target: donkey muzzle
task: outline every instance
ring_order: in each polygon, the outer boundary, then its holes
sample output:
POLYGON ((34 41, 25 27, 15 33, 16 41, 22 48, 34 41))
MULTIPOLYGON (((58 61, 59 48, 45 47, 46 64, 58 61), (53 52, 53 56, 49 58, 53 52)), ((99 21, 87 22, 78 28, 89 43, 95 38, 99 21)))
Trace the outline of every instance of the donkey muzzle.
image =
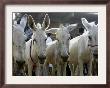
POLYGON ((44 62, 46 58, 46 56, 45 55, 42 55, 38 56, 40 64, 44 64, 44 62))
POLYGON ((67 55, 65 56, 61 56, 61 57, 63 60, 63 62, 67 62, 67 60, 69 56, 67 55))

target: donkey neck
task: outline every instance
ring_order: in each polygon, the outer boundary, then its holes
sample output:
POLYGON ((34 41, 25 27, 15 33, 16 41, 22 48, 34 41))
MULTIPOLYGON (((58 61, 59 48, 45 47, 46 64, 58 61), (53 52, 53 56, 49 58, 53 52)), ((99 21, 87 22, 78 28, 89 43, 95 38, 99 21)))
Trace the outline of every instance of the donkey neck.
POLYGON ((38 57, 36 49, 34 45, 33 44, 33 40, 31 38, 30 47, 30 57, 32 61, 34 64, 38 62, 38 57))
POLYGON ((62 56, 61 55, 61 43, 58 42, 58 40, 56 40, 56 49, 58 57, 62 56))

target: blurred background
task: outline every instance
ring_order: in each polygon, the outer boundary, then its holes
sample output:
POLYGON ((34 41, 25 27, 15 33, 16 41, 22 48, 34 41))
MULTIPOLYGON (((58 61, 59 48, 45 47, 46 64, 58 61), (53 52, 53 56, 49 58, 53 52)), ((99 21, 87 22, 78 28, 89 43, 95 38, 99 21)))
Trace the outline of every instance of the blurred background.
MULTIPOLYGON (((81 18, 85 18, 89 21, 87 22, 93 22, 94 20, 97 25, 98 23, 98 13, 96 12, 48 12, 50 13, 44 12, 24 12, 26 13, 22 12, 17 13, 13 12, 13 20, 16 20, 19 25, 19 21, 20 22, 22 16, 25 14, 31 15, 34 19, 36 23, 40 23, 42 24, 45 14, 48 14, 50 18, 50 27, 48 28, 58 28, 60 24, 64 24, 62 25, 67 26, 70 24, 73 24, 78 23, 78 28, 74 30, 69 34, 71 34, 71 38, 73 38, 83 33, 84 28, 81 22, 81 18)), ((29 37, 32 35, 31 30, 27 30, 29 29, 28 26, 28 24, 25 28, 25 32, 29 35, 30 35, 29 37)))

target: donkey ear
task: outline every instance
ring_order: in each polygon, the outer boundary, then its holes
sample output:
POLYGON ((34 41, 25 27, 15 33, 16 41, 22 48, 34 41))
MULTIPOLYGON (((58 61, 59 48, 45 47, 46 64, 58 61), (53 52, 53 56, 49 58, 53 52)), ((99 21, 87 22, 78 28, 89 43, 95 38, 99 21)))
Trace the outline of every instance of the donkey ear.
POLYGON ((89 30, 91 26, 86 19, 87 18, 81 18, 82 23, 84 27, 88 30, 89 30))
POLYGON ((77 25, 79 24, 72 24, 68 26, 67 25, 67 30, 70 32, 77 28, 77 25))
POLYGON ((45 30, 47 30, 49 28, 50 24, 50 19, 48 15, 49 14, 46 14, 43 21, 42 25, 42 29, 45 30))
POLYGON ((27 19, 28 15, 26 13, 21 19, 20 24, 23 28, 24 29, 27 23, 27 19))
POLYGON ((58 28, 52 28, 44 31, 47 33, 56 34, 56 32, 60 29, 58 28))
POLYGON ((36 31, 36 27, 35 22, 32 16, 30 14, 28 17, 28 26, 34 31, 36 31))

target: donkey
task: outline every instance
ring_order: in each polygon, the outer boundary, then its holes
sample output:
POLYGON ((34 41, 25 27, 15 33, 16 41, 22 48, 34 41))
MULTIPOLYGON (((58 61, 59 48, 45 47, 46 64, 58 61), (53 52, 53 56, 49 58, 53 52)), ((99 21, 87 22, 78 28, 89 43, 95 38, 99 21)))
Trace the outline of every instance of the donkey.
POLYGON ((30 38, 30 40, 26 42, 26 51, 25 49, 26 55, 26 60, 28 67, 28 75, 31 76, 32 76, 32 71, 35 70, 35 75, 43 75, 43 65, 46 58, 46 53, 45 55, 46 51, 46 42, 47 36, 45 32, 45 30, 47 30, 50 24, 50 19, 48 15, 49 14, 46 14, 44 19, 43 22, 42 26, 40 23, 35 24, 35 22, 31 15, 29 15, 28 20, 28 24, 30 28, 31 28, 33 33, 32 38, 31 40, 30 38))
POLYGON ((25 74, 24 71, 25 57, 25 46, 26 48, 25 42, 26 38, 27 38, 25 34, 24 36, 24 29, 26 25, 27 21, 27 17, 29 17, 25 14, 21 19, 20 24, 14 24, 12 27, 12 49, 13 63, 13 75, 24 75, 25 74))
POLYGON ((66 27, 65 27, 62 25, 61 24, 59 28, 52 28, 46 31, 49 33, 49 32, 52 33, 56 33, 56 40, 48 44, 47 48, 46 49, 46 57, 45 66, 47 71, 46 75, 48 75, 48 68, 49 64, 52 64, 53 65, 52 74, 52 75, 56 75, 55 72, 56 71, 57 71, 57 75, 59 76, 62 75, 66 75, 66 67, 67 61, 69 54, 69 45, 70 35, 69 31, 70 32, 76 28, 77 26, 77 24, 72 24, 70 25, 66 27))
POLYGON ((70 40, 69 50, 70 54, 69 59, 68 57, 69 64, 71 71, 71 75, 78 75, 82 76, 84 75, 83 72, 84 68, 83 65, 86 64, 87 64, 88 72, 87 76, 88 75, 92 75, 92 69, 93 55, 99 54, 97 53, 98 51, 98 29, 97 24, 96 26, 94 22, 89 23, 85 18, 83 18, 81 19, 82 23, 86 29, 88 31, 86 31, 81 35, 70 40))

